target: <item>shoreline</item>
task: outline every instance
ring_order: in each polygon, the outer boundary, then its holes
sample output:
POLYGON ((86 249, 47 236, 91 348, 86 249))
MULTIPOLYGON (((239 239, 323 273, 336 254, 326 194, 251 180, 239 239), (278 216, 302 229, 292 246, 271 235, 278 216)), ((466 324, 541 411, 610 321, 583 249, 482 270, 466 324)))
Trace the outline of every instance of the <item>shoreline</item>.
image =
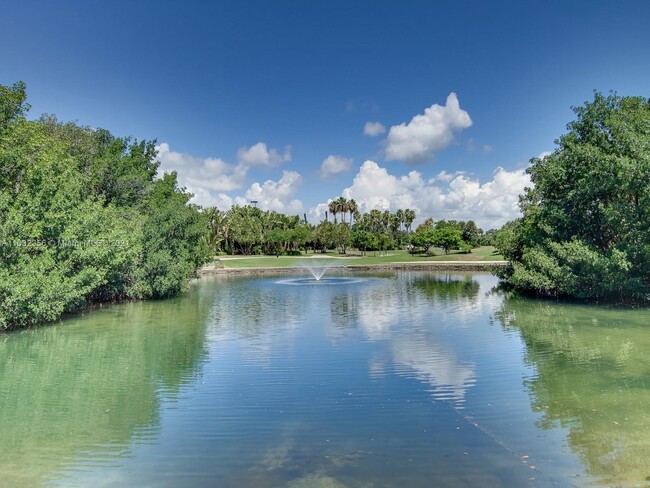
MULTIPOLYGON (((428 261, 430 262, 410 263, 390 263, 359 265, 349 264, 333 266, 331 269, 350 271, 397 270, 447 271, 471 271, 490 272, 495 268, 507 265, 507 261, 428 261)), ((233 268, 229 268, 210 266, 205 266, 196 271, 199 277, 218 275, 259 274, 294 273, 307 270, 304 266, 263 267, 233 268)))

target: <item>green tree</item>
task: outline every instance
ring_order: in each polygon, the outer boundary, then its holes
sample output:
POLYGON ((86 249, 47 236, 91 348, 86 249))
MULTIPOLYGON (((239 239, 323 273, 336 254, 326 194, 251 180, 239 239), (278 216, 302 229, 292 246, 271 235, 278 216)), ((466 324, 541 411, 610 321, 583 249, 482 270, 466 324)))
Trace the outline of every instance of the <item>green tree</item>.
POLYGON ((0 106, 2 110, 2 126, 0 130, 0 329, 18 328, 56 320, 63 314, 76 311, 90 303, 135 298, 167 297, 181 292, 196 271, 209 257, 207 244, 208 214, 188 203, 191 195, 177 187, 175 174, 157 176, 155 141, 136 141, 126 138, 116 138, 104 130, 59 123, 54 116, 45 116, 35 122, 25 120, 24 84, 17 84, 10 88, 0 86, 0 106))
POLYGON ((9 87, 0 85, 0 133, 14 120, 20 117, 24 117, 30 107, 26 102, 26 87, 24 82, 20 81, 9 87))
POLYGON ((428 256, 429 254, 429 250, 432 246, 436 245, 437 233, 433 228, 427 227, 421 227, 412 234, 410 238, 410 242, 414 247, 422 249, 424 253, 428 256))
POLYGON ((447 255, 451 249, 452 249, 463 245, 462 234, 457 225, 447 222, 443 221, 439 221, 434 229, 434 245, 441 248, 447 255))
POLYGON ((642 97, 621 97, 615 94, 607 96, 595 93, 594 100, 574 109, 577 119, 568 124, 568 132, 557 140, 558 148, 543 159, 533 158, 527 171, 534 186, 527 190, 520 203, 523 217, 500 232, 497 238, 498 247, 511 264, 501 274, 511 285, 524 292, 548 296, 559 296, 622 301, 647 301, 650 294, 650 100, 642 97))
POLYGON ((373 240, 373 234, 361 228, 355 228, 351 233, 351 245, 355 248, 361 251, 362 255, 366 256, 366 250, 373 248, 374 241, 373 240))

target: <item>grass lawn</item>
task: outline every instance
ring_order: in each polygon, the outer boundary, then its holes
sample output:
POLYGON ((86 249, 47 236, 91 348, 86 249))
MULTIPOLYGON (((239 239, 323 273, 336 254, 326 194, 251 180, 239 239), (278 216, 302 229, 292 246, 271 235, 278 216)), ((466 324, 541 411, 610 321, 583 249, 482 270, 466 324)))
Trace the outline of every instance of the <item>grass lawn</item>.
POLYGON ((496 261, 503 260, 502 256, 496 252, 494 247, 486 246, 474 249, 468 254, 464 254, 453 252, 449 255, 445 255, 437 249, 428 256, 418 254, 412 255, 405 251, 388 251, 385 255, 379 256, 379 252, 368 252, 366 257, 356 250, 349 252, 346 256, 342 256, 335 252, 329 252, 325 254, 314 254, 310 253, 302 256, 220 256, 219 260, 227 268, 264 267, 278 267, 297 266, 310 259, 336 259, 338 264, 357 264, 362 265, 410 262, 415 263, 429 261, 496 261))

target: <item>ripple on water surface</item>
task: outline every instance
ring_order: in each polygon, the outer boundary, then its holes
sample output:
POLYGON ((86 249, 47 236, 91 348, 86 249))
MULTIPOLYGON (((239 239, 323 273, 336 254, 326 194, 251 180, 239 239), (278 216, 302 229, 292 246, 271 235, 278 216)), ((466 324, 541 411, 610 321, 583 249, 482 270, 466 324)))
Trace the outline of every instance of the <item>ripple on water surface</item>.
POLYGON ((175 300, 108 306, 56 326, 0 337, 0 437, 7 456, 0 457, 0 469, 8 486, 60 485, 65 486, 384 487, 644 486, 650 457, 648 379, 650 338, 647 311, 612 310, 509 299, 491 291, 497 281, 489 275, 402 272, 351 276, 326 275, 317 283, 310 278, 217 278, 198 281, 186 295, 175 300))

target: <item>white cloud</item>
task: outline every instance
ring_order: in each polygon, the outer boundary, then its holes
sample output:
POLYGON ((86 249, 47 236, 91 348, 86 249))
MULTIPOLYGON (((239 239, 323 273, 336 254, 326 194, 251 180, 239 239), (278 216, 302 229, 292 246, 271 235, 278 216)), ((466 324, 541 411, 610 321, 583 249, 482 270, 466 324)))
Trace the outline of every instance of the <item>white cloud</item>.
POLYGON ((378 136, 385 133, 386 129, 384 125, 379 122, 366 122, 363 132, 365 136, 366 135, 372 137, 378 136))
POLYGON ((453 141, 454 132, 467 128, 472 125, 472 121, 468 113, 460 108, 456 94, 452 92, 447 98, 445 107, 434 103, 431 107, 425 109, 424 114, 415 115, 410 122, 392 126, 385 141, 385 152, 387 160, 403 160, 407 162, 420 163, 432 160, 436 152, 445 148, 453 141))
POLYGON ((296 199, 291 198, 294 194, 302 182, 300 174, 294 171, 283 171, 282 177, 279 181, 268 180, 261 184, 257 182, 253 183, 246 192, 245 195, 247 201, 258 201, 257 206, 263 210, 272 210, 289 214, 303 213, 303 205, 301 201, 296 199))
POLYGON ((444 170, 442 170, 433 178, 427 182, 431 184, 435 182, 449 182, 457 176, 461 175, 465 173, 464 171, 457 171, 453 173, 450 173, 444 170))
POLYGON ((218 158, 200 158, 187 153, 172 151, 168 143, 162 143, 157 147, 158 153, 158 158, 161 163, 158 172, 161 176, 164 172, 177 171, 179 185, 186 188, 196 195, 196 201, 200 200, 205 202, 209 197, 210 191, 231 191, 242 187, 246 176, 246 170, 238 165, 234 166, 218 158))
POLYGON ((552 151, 542 151, 536 158, 543 159, 547 156, 551 155, 552 153, 552 151))
POLYGON ((485 153, 489 153, 493 151, 494 147, 488 144, 484 144, 486 145, 483 145, 482 150, 485 153))
POLYGON ((291 149, 288 145, 282 154, 260 142, 248 148, 240 148, 237 153, 238 165, 231 164, 219 158, 200 158, 191 154, 172 151, 168 143, 162 143, 157 147, 160 164, 158 174, 176 171, 179 185, 195 195, 190 202, 205 206, 216 206, 221 209, 228 209, 234 204, 245 205, 251 200, 259 200, 261 204, 276 210, 283 208, 292 210, 302 209, 302 203, 297 200, 291 202, 283 200, 282 192, 295 187, 300 183, 300 176, 294 172, 285 172, 280 182, 267 181, 262 185, 255 183, 247 190, 246 196, 231 197, 225 193, 240 189, 244 186, 249 167, 272 167, 283 162, 291 160, 291 149))
MULTIPOLYGON (((412 171, 402 176, 393 175, 373 161, 366 161, 360 168, 350 187, 344 189, 342 193, 345 198, 355 198, 362 213, 374 209, 395 211, 399 208, 410 208, 416 211, 419 221, 430 216, 437 220, 444 219, 473 220, 481 227, 485 229, 500 227, 504 223, 519 216, 518 197, 523 191, 525 187, 530 185, 530 180, 524 169, 509 171, 499 167, 493 172, 492 179, 484 183, 461 174, 439 173, 436 178, 425 180, 419 172, 412 171)), ((311 217, 315 220, 322 218, 328 205, 321 203, 310 210, 311 217)))
POLYGON ((320 173, 321 178, 324 179, 332 175, 337 173, 349 171, 352 167, 353 161, 351 158, 346 158, 342 156, 333 155, 329 155, 321 164, 320 173))
POLYGON ((287 161, 291 160, 291 146, 285 146, 284 153, 280 154, 276 149, 268 148, 266 144, 267 143, 259 142, 248 148, 244 147, 238 149, 237 156, 239 164, 245 167, 273 167, 287 161))

